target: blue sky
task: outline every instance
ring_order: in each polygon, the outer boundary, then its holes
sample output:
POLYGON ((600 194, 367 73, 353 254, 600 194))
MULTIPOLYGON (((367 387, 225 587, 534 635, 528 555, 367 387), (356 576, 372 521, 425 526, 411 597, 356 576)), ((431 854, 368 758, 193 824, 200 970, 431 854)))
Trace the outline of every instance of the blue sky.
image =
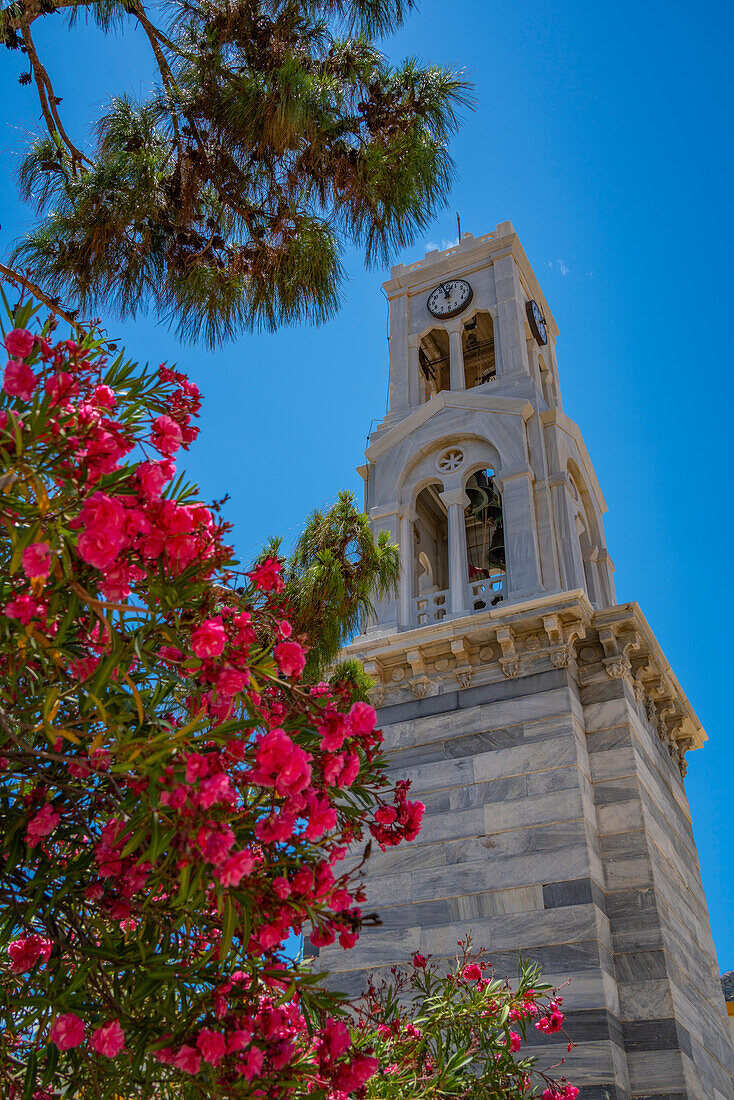
MULTIPOLYGON (((606 526, 620 601, 638 600, 711 738, 704 749, 689 756, 688 791, 721 969, 734 968, 733 868, 729 813, 734 744, 731 737, 731 518, 729 417, 734 394, 727 346, 732 257, 731 7, 722 3, 694 5, 656 0, 602 6, 564 0, 508 2, 426 0, 385 48, 396 58, 408 54, 465 68, 479 99, 453 146, 459 174, 446 212, 399 262, 418 258, 430 242, 439 246, 456 238, 456 209, 465 229, 479 236, 507 218, 515 224, 561 330, 558 352, 565 411, 580 424, 610 508, 606 526)), ((273 336, 250 336, 214 354, 178 342, 152 320, 108 326, 139 359, 179 361, 206 393, 201 436, 186 465, 209 499, 228 493, 237 549, 247 559, 272 532, 293 538, 310 508, 328 504, 343 486, 361 492, 357 474, 370 421, 384 413, 387 367, 382 271, 365 272, 359 253, 348 251, 343 310, 322 329, 290 329, 273 336)), ((134 33, 105 40, 83 25, 65 38, 58 16, 51 16, 36 38, 50 44, 50 71, 75 134, 113 91, 145 88, 152 77, 146 50, 134 33)), ((17 84, 21 58, 6 52, 0 76, 3 111, 0 151, 7 166, 39 126, 34 92, 17 84)), ((31 222, 8 182, 2 200, 0 254, 31 222)))

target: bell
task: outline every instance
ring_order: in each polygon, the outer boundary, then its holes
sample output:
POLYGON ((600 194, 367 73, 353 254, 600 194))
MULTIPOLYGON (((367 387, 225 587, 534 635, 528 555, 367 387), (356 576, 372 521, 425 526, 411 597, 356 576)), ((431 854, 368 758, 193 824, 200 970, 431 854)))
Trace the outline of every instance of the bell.
POLYGON ((468 509, 470 515, 476 517, 482 522, 491 521, 495 522, 501 518, 502 511, 498 496, 490 487, 468 485, 465 490, 470 501, 468 509))
POLYGON ((504 541, 504 534, 501 527, 493 535, 491 544, 487 554, 487 560, 490 567, 506 569, 506 555, 504 541))

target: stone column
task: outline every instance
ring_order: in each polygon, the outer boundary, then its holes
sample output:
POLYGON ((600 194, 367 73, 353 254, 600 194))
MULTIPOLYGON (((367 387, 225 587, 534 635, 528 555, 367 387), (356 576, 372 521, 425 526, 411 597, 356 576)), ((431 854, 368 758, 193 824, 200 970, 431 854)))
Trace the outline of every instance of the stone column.
POLYGON ((408 316, 408 299, 405 293, 390 301, 390 365, 389 388, 389 413, 391 419, 400 418, 407 414, 409 402, 408 385, 408 350, 407 341, 409 321, 408 316))
POLYGON ((452 391, 465 390, 465 377, 462 341, 462 327, 460 322, 448 329, 449 333, 450 368, 450 387, 452 391))
POLYGON ((399 625, 401 629, 410 629, 413 624, 413 594, 414 567, 413 524, 416 518, 414 510, 407 505, 399 512, 400 524, 400 555, 401 561, 399 607, 399 625))
POLYGON ((533 492, 533 473, 528 467, 505 472, 501 470, 495 478, 502 494, 504 529, 507 560, 507 577, 508 598, 512 600, 527 598, 542 591, 542 585, 533 492))
POLYGON ((508 251, 505 255, 497 257, 493 265, 497 300, 497 326, 499 330, 501 342, 500 354, 497 358, 497 371, 498 375, 522 372, 530 373, 527 352, 524 311, 526 297, 520 280, 518 268, 512 253, 508 251))
POLYGON ((469 503, 469 498, 461 487, 443 491, 439 496, 447 508, 448 516, 449 579, 449 607, 451 615, 467 614, 469 610, 467 554, 466 543, 465 516, 464 509, 469 503))
POLYGON ((420 368, 419 352, 420 348, 420 338, 412 335, 409 340, 408 383, 408 401, 411 408, 417 407, 420 403, 420 379, 421 375, 420 368))

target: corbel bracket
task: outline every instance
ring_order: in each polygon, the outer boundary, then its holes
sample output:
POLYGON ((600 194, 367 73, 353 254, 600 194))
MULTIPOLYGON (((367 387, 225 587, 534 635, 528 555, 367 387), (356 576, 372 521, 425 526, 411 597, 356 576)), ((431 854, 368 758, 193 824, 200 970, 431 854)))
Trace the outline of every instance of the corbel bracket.
POLYGON ((511 627, 505 626, 497 629, 497 641, 500 646, 502 651, 502 655, 499 659, 499 663, 504 675, 508 678, 513 678, 517 676, 519 669, 519 659, 516 652, 515 639, 514 633, 511 627))

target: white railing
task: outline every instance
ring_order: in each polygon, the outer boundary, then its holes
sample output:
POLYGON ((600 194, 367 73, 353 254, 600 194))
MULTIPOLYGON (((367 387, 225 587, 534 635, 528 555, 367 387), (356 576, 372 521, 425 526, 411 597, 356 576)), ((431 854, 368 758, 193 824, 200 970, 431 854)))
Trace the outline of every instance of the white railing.
POLYGON ((437 591, 418 596, 413 600, 414 620, 416 626, 428 625, 440 621, 446 616, 448 608, 449 592, 445 591, 437 591))
MULTIPOLYGON (((506 599, 506 573, 497 573, 487 578, 470 582, 468 586, 468 613, 490 610, 506 599)), ((445 618, 449 609, 449 590, 426 593, 413 599, 413 626, 421 626, 433 624, 445 618)))
POLYGON ((506 598, 506 574, 499 573, 487 578, 471 582, 469 586, 469 607, 472 612, 490 609, 498 604, 506 598))

